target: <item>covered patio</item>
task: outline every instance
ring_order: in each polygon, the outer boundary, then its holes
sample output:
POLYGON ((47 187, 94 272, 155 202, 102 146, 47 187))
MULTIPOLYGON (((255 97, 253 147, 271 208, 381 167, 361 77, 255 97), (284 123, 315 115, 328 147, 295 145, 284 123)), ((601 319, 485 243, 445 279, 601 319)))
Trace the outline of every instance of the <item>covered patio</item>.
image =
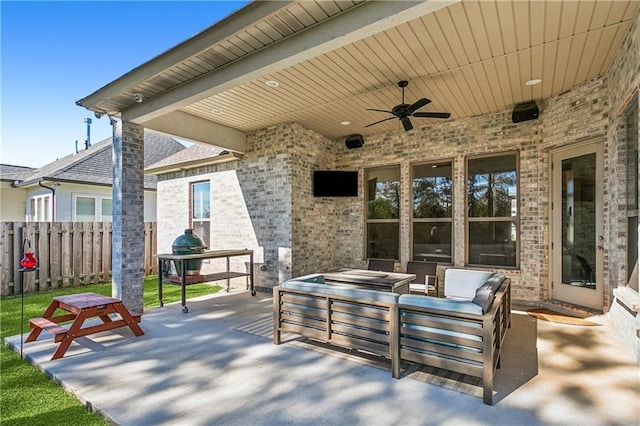
POLYGON ((110 116, 114 124, 113 262, 114 294, 131 309, 141 311, 140 227, 143 211, 140 197, 143 179, 142 142, 145 127, 227 151, 224 155, 184 160, 145 170, 158 175, 158 252, 169 252, 171 241, 186 228, 200 227, 211 249, 250 249, 256 253, 256 286, 267 291, 288 278, 343 267, 362 267, 372 257, 394 258, 396 271, 403 271, 408 260, 439 259, 440 268, 475 268, 503 273, 511 279, 514 301, 583 312, 612 313, 611 318, 624 343, 640 359, 637 258, 638 167, 639 7, 638 1, 426 1, 420 2, 344 1, 254 2, 76 102, 99 117, 110 116), (312 190, 315 170, 357 172, 356 197, 317 197, 312 190), (205 196, 212 209, 195 214, 194 193, 205 196), (418 188, 440 180, 449 183, 426 197, 418 188))
MULTIPOLYGON (((621 424, 636 424, 640 413, 637 250, 638 184, 638 88, 640 84, 640 3, 633 1, 561 1, 305 1, 253 2, 221 21, 76 102, 114 125, 113 259, 113 294, 132 310, 142 311, 143 136, 145 127, 223 150, 219 155, 187 159, 145 170, 159 175, 158 252, 169 252, 172 240, 186 228, 206 229, 209 249, 249 249, 255 252, 257 297, 243 291, 189 302, 189 314, 182 314, 178 304, 145 311, 140 322, 145 336, 135 337, 125 330, 76 340, 63 359, 49 361, 55 346, 49 338, 25 345, 26 357, 92 408, 117 424, 621 424), (349 352, 339 355, 291 335, 280 347, 271 343, 272 288, 288 278, 345 266, 364 267, 370 257, 392 258, 397 272, 422 254, 441 259, 439 268, 471 268, 503 273, 511 280, 515 310, 495 382, 495 406, 484 405, 471 384, 419 372, 395 380, 380 361, 349 352), (313 171, 356 171, 358 178, 357 196, 340 198, 313 196, 313 171), (592 314, 598 326, 576 326, 540 321, 523 312, 532 305, 592 314), (576 182, 585 184, 578 192, 592 219, 587 226, 576 223, 566 195, 576 182), (417 198, 416 184, 445 176, 450 184, 435 202, 417 198), (504 188, 473 189, 474 176, 503 176, 504 188), (195 215, 194 194, 208 196, 207 214, 195 215), (576 251, 573 236, 579 237, 590 257, 576 251), (370 207, 393 198, 380 215, 370 207), (569 215, 575 235, 563 235, 569 215), (581 270, 578 255, 590 266, 581 270), (524 118, 515 114, 526 103, 524 118), (495 205, 491 193, 504 197, 495 205)), ((19 335, 6 341, 19 348, 19 335)))
MULTIPOLYGON (((479 388, 440 376, 405 371, 399 380, 393 379, 386 365, 373 358, 354 353, 338 353, 289 334, 280 347, 271 342, 272 299, 263 293, 251 298, 247 290, 190 300, 190 313, 183 315, 179 302, 146 311, 141 324, 146 334, 136 338, 127 328, 75 340, 64 358, 50 361, 55 345, 45 334, 37 342, 24 344, 25 357, 89 407, 116 424, 126 425, 295 424, 447 424, 538 425, 559 424, 622 425, 636 424, 640 414, 640 387, 638 369, 632 357, 611 334, 610 326, 602 316, 590 318, 597 326, 566 325, 539 320, 516 308, 513 313, 512 327, 505 342, 501 367, 496 374, 494 406, 484 405, 479 388)), ((19 335, 5 341, 19 351, 19 335)))

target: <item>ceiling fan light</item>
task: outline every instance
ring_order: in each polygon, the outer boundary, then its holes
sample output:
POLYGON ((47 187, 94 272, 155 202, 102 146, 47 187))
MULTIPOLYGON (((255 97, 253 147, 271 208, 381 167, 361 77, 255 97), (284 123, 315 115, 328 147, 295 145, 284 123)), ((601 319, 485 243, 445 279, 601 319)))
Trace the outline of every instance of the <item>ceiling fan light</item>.
POLYGON ((371 111, 387 113, 391 114, 392 116, 364 126, 365 127, 369 127, 390 120, 399 119, 405 131, 411 131, 414 127, 409 117, 426 118, 433 118, 448 119, 451 114, 447 112, 417 112, 417 110, 430 103, 432 101, 426 98, 422 98, 412 104, 405 104, 405 88, 408 84, 408 82, 403 80, 397 83, 402 92, 401 97, 401 103, 395 106, 391 110, 367 109, 367 111, 371 111))

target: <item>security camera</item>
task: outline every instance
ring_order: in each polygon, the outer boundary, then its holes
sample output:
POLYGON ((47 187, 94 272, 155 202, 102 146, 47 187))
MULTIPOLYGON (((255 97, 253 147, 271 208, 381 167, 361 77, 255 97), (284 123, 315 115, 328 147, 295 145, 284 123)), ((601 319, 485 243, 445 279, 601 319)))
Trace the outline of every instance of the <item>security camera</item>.
POLYGON ((135 102, 139 103, 143 102, 144 98, 144 95, 141 93, 133 93, 133 97, 135 101, 135 102))
POLYGON ((101 118, 103 114, 100 112, 96 111, 95 110, 94 115, 97 118, 95 119, 99 119, 101 118))

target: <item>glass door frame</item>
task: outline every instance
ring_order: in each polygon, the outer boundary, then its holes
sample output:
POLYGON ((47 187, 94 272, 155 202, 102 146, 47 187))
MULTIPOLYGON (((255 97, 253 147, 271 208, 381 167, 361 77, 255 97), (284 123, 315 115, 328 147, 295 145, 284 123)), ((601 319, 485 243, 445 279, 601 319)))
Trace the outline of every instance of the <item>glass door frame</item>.
POLYGON ((590 141, 585 143, 575 144, 550 151, 550 171, 549 175, 550 201, 550 261, 549 270, 551 299, 595 309, 602 311, 604 304, 603 275, 604 260, 603 215, 603 145, 601 141, 590 141), (595 174, 595 204, 596 220, 594 237, 595 257, 595 275, 596 289, 592 289, 562 284, 563 255, 562 232, 563 228, 562 187, 563 180, 562 161, 590 154, 595 154, 596 167, 595 174))

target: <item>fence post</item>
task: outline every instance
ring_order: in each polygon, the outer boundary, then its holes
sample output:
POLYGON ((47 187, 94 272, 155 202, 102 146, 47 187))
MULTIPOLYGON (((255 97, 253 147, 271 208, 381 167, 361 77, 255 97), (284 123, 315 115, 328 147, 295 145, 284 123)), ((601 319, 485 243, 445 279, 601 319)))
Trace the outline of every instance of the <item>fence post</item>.
POLYGON ((61 223, 57 222, 51 223, 50 246, 50 251, 49 255, 50 261, 50 288, 55 289, 63 287, 62 256, 63 251, 62 244, 62 236, 63 232, 61 223))
POLYGON ((52 282, 51 278, 50 261, 51 260, 50 241, 51 236, 50 232, 51 222, 42 222, 37 223, 38 233, 38 238, 37 245, 34 246, 34 250, 37 246, 36 254, 39 269, 38 274, 39 279, 38 282, 38 291, 49 290, 52 282))
POLYGON ((16 223, 12 222, 2 222, 2 232, 0 241, 1 251, 0 273, 1 279, 0 295, 11 295, 16 294, 16 280, 14 262, 15 257, 13 252, 14 229, 16 223))

